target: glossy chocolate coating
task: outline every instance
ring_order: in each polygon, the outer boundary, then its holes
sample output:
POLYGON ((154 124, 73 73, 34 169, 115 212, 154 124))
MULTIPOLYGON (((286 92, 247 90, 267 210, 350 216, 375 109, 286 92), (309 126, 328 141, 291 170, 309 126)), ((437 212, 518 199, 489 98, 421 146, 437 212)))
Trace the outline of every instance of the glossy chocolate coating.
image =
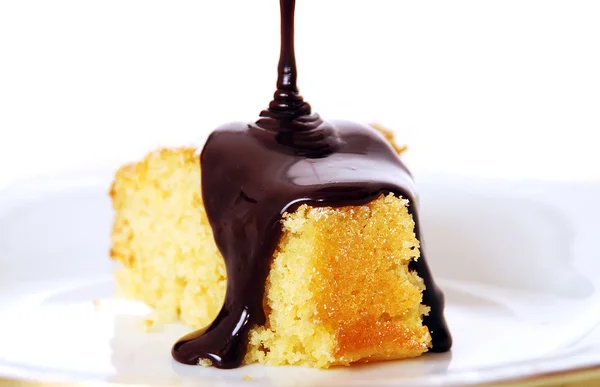
POLYGON ((415 204, 416 193, 412 177, 391 146, 380 133, 369 127, 345 121, 324 122, 298 94, 293 43, 293 20, 294 0, 280 0, 282 12, 282 48, 277 89, 274 100, 256 123, 234 123, 221 126, 210 135, 201 154, 202 190, 204 205, 218 247, 225 261, 228 279, 225 302, 217 318, 207 329, 189 334, 178 341, 171 351, 175 359, 186 364, 198 364, 199 359, 208 359, 218 368, 233 368, 240 365, 246 353, 249 330, 254 326, 264 324, 263 295, 272 257, 281 235, 281 215, 292 211, 302 204, 336 207, 366 204, 383 194, 391 192, 410 200, 409 210, 414 218, 417 238, 421 241, 421 257, 409 265, 425 281, 426 289, 423 294, 423 303, 431 308, 430 314, 423 319, 432 336, 432 352, 445 352, 451 347, 451 338, 443 316, 444 297, 434 283, 428 267, 415 204))

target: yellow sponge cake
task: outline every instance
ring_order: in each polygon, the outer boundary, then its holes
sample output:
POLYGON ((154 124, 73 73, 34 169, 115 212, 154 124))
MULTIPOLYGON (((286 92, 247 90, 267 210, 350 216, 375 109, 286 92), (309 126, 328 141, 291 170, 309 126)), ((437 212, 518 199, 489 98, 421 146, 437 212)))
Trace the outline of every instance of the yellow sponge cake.
MULTIPOLYGON (((376 199, 362 206, 314 207, 304 204, 281 217, 282 234, 272 258, 266 282, 263 303, 267 323, 250 328, 244 363, 258 362, 271 365, 292 364, 324 368, 358 362, 415 357, 427 351, 432 341, 429 330, 423 323, 423 316, 429 314, 429 307, 422 304, 423 281, 408 265, 421 256, 409 200, 390 193, 383 193, 376 199)), ((115 275, 120 294, 144 302, 154 309, 157 323, 181 321, 197 329, 205 328, 214 320, 223 305, 227 284, 226 269, 204 209, 198 148, 162 149, 151 153, 141 162, 125 166, 118 171, 110 192, 115 212, 111 257, 122 264, 115 275)))

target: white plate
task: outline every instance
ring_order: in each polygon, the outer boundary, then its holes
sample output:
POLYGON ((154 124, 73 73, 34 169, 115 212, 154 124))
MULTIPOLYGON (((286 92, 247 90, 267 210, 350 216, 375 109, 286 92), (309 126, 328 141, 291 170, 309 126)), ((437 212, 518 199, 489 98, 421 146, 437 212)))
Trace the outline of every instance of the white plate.
POLYGON ((107 256, 112 214, 107 193, 112 174, 88 174, 50 177, 21 182, 0 192, 0 377, 25 379, 185 385, 369 385, 422 386, 458 385, 511 379, 600 365, 600 263, 600 186, 590 184, 512 183, 439 177, 419 180, 424 233, 434 274, 447 296, 447 317, 455 344, 451 353, 425 356, 417 359, 322 371, 297 367, 267 367, 255 365, 227 371, 179 365, 170 358, 170 346, 186 328, 176 324, 148 334, 138 329, 147 308, 115 297, 111 275, 113 265, 107 256))

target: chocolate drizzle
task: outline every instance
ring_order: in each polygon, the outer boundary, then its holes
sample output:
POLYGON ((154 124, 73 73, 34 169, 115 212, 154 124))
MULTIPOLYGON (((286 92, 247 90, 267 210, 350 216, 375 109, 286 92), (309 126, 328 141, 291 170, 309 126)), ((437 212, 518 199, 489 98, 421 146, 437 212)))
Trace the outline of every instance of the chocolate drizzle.
POLYGON ((294 22, 295 0, 280 0, 281 24, 281 32, 280 59, 278 67, 278 72, 277 89, 274 95, 274 100, 270 103, 269 108, 261 113, 261 117, 268 117, 284 119, 292 119, 311 114, 311 108, 309 104, 304 102, 297 87, 297 74, 294 41, 294 22))
POLYGON ((274 99, 256 123, 232 123, 220 127, 209 136, 201 155, 203 201, 216 243, 225 261, 228 279, 225 302, 217 318, 207 329, 189 334, 175 344, 171 353, 178 362, 197 365, 200 359, 208 359, 218 368, 233 368, 240 365, 246 353, 249 330, 254 326, 264 324, 263 296, 271 258, 281 236, 281 215, 293 211, 302 204, 337 207, 366 204, 383 194, 390 192, 409 199, 417 236, 421 243, 421 258, 411 263, 411 268, 425 281, 426 289, 423 294, 423 303, 431 307, 430 314, 423 319, 432 336, 432 352, 445 352, 451 347, 451 338, 443 316, 444 297, 435 284, 428 268, 415 205, 416 193, 411 175, 385 138, 374 129, 346 121, 324 122, 299 95, 296 83, 296 69, 293 42, 293 28, 294 0, 280 0, 282 20, 282 45, 277 88, 274 99))
POLYGON ((311 112, 311 106, 305 102, 299 92, 297 85, 297 74, 294 43, 294 18, 295 0, 280 0, 281 18, 281 47, 278 71, 277 89, 268 108, 260 113, 260 119, 252 126, 267 130, 270 134, 257 134, 264 136, 273 135, 279 147, 284 146, 284 151, 299 155, 309 157, 323 157, 335 151, 339 144, 339 138, 330 124, 322 120, 318 114, 311 112))

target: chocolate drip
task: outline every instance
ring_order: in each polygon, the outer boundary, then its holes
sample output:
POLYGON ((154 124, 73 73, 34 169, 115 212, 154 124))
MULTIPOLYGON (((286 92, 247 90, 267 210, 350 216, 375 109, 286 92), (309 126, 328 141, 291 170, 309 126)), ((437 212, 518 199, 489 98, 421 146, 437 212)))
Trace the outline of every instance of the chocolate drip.
POLYGON ((294 20, 295 0, 280 0, 281 18, 281 46, 278 70, 277 90, 268 108, 260 113, 260 119, 256 122, 256 126, 262 129, 267 129, 275 137, 278 144, 284 146, 286 152, 308 157, 322 157, 333 152, 339 145, 339 139, 332 126, 322 120, 318 114, 311 114, 311 106, 305 102, 299 92, 297 85, 297 74, 294 43, 294 20))
POLYGON ((266 320, 263 308, 264 290, 272 256, 281 236, 281 215, 286 212, 292 212, 302 204, 337 207, 366 204, 385 193, 392 193, 410 200, 409 210, 415 221, 415 232, 421 243, 421 257, 409 265, 424 281, 423 303, 432 309, 424 321, 432 336, 432 352, 445 352, 451 347, 451 338, 443 316, 444 297, 435 284, 428 268, 415 204, 416 194, 412 177, 388 142, 375 129, 345 121, 324 122, 318 115, 310 113, 310 107, 298 94, 293 44, 293 26, 294 0, 280 0, 282 17, 282 44, 278 84, 274 100, 256 123, 233 123, 220 127, 209 136, 200 158, 202 173, 202 192, 205 209, 218 247, 225 261, 228 279, 225 302, 217 318, 207 329, 189 334, 175 344, 171 353, 177 361, 187 364, 197 364, 200 359, 208 359, 218 368, 233 368, 240 365, 246 353, 249 330, 254 326, 264 324, 266 320))
POLYGON ((309 104, 304 102, 297 87, 297 74, 294 41, 294 22, 295 0, 280 0, 281 24, 281 38, 280 59, 278 67, 278 72, 277 89, 274 95, 274 100, 270 103, 269 108, 261 113, 261 117, 269 117, 287 119, 292 119, 301 116, 307 115, 311 113, 311 108, 309 104))

